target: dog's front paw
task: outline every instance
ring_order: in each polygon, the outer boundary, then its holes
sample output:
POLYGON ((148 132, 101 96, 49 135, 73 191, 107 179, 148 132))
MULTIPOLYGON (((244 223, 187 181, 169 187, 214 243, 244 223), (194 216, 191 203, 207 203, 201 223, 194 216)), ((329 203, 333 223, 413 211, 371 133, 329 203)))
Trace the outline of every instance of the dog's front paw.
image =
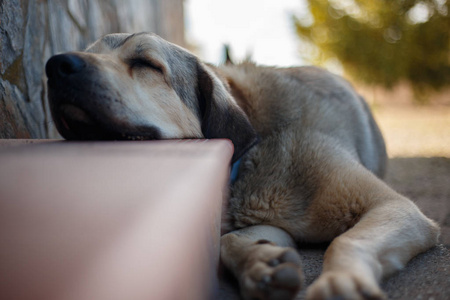
POLYGON ((308 289, 307 292, 306 299, 311 300, 339 299, 346 300, 381 300, 386 298, 376 282, 370 278, 367 277, 362 274, 354 274, 343 272, 326 272, 319 277, 308 289))
POLYGON ((294 299, 297 293, 303 285, 303 273, 301 267, 301 261, 299 255, 294 249, 288 248, 283 248, 269 244, 258 244, 253 246, 249 258, 245 264, 244 269, 240 278, 241 293, 245 299, 262 299, 266 300, 273 299, 294 299))

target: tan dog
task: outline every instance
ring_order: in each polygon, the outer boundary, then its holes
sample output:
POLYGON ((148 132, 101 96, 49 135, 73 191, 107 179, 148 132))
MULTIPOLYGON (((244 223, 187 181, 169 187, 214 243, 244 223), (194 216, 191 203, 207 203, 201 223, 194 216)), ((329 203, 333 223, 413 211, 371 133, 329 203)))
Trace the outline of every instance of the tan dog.
POLYGON ((222 262, 238 279, 243 297, 247 299, 293 299, 302 285, 302 270, 299 256, 294 248, 297 243, 333 241, 326 252, 322 275, 308 288, 307 299, 380 299, 384 297, 378 283, 383 277, 403 267, 411 258, 436 244, 439 231, 438 226, 422 214, 412 202, 395 192, 379 179, 384 173, 386 158, 384 142, 367 106, 346 81, 323 70, 312 67, 282 69, 256 66, 250 63, 217 67, 204 64, 187 51, 150 33, 106 35, 82 53, 68 53, 51 58, 46 67, 48 77, 49 97, 54 120, 61 134, 68 139, 156 139, 189 138, 229 138, 235 145, 234 162, 242 158, 238 178, 232 186, 225 226, 230 232, 222 236, 221 254, 222 262))

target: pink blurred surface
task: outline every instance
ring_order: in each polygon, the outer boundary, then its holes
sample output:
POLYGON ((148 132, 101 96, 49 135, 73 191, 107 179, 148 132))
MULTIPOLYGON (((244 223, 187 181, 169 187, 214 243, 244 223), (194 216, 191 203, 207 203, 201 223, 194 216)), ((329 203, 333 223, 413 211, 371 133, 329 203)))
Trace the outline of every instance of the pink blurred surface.
POLYGON ((217 282, 216 271, 219 254, 220 214, 229 174, 229 164, 233 151, 232 142, 225 140, 194 140, 186 141, 76 143, 57 141, 47 141, 31 145, 26 141, 2 141, 0 151, 0 299, 58 299, 69 300, 82 299, 111 300, 118 299, 207 299, 212 296, 217 282))

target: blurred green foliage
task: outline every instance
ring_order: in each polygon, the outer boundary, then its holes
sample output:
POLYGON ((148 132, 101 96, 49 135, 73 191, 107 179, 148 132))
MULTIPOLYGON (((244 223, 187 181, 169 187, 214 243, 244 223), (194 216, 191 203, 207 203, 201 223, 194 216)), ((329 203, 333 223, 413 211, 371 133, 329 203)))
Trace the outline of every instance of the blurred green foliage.
POLYGON ((321 65, 338 58, 346 73, 355 79, 370 85, 380 85, 390 88, 402 81, 408 81, 412 86, 419 99, 432 90, 437 90, 450 84, 450 1, 446 0, 307 0, 309 5, 309 14, 294 17, 297 32, 302 40, 304 56, 312 62, 321 65))

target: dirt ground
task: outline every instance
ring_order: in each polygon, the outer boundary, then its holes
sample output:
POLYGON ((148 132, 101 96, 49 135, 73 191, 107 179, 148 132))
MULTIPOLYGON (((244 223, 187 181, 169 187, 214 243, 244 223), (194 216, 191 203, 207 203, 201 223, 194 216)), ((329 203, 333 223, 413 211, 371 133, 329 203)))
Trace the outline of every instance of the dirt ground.
MULTIPOLYGON (((450 299, 450 128, 450 106, 431 106, 427 107, 410 105, 388 106, 373 106, 373 111, 385 138, 390 159, 385 181, 392 187, 415 202, 427 216, 435 220, 440 224, 442 231, 439 245, 416 257, 401 271, 382 282, 382 287, 389 299, 413 300, 411 299, 446 300, 450 299)), ((327 245, 300 247, 299 252, 303 260, 303 266, 307 285, 311 284, 320 274, 323 256, 327 245)), ((219 299, 239 299, 236 287, 236 283, 230 280, 223 280, 219 299)), ((304 299, 304 290, 299 295, 297 299, 304 299)))

